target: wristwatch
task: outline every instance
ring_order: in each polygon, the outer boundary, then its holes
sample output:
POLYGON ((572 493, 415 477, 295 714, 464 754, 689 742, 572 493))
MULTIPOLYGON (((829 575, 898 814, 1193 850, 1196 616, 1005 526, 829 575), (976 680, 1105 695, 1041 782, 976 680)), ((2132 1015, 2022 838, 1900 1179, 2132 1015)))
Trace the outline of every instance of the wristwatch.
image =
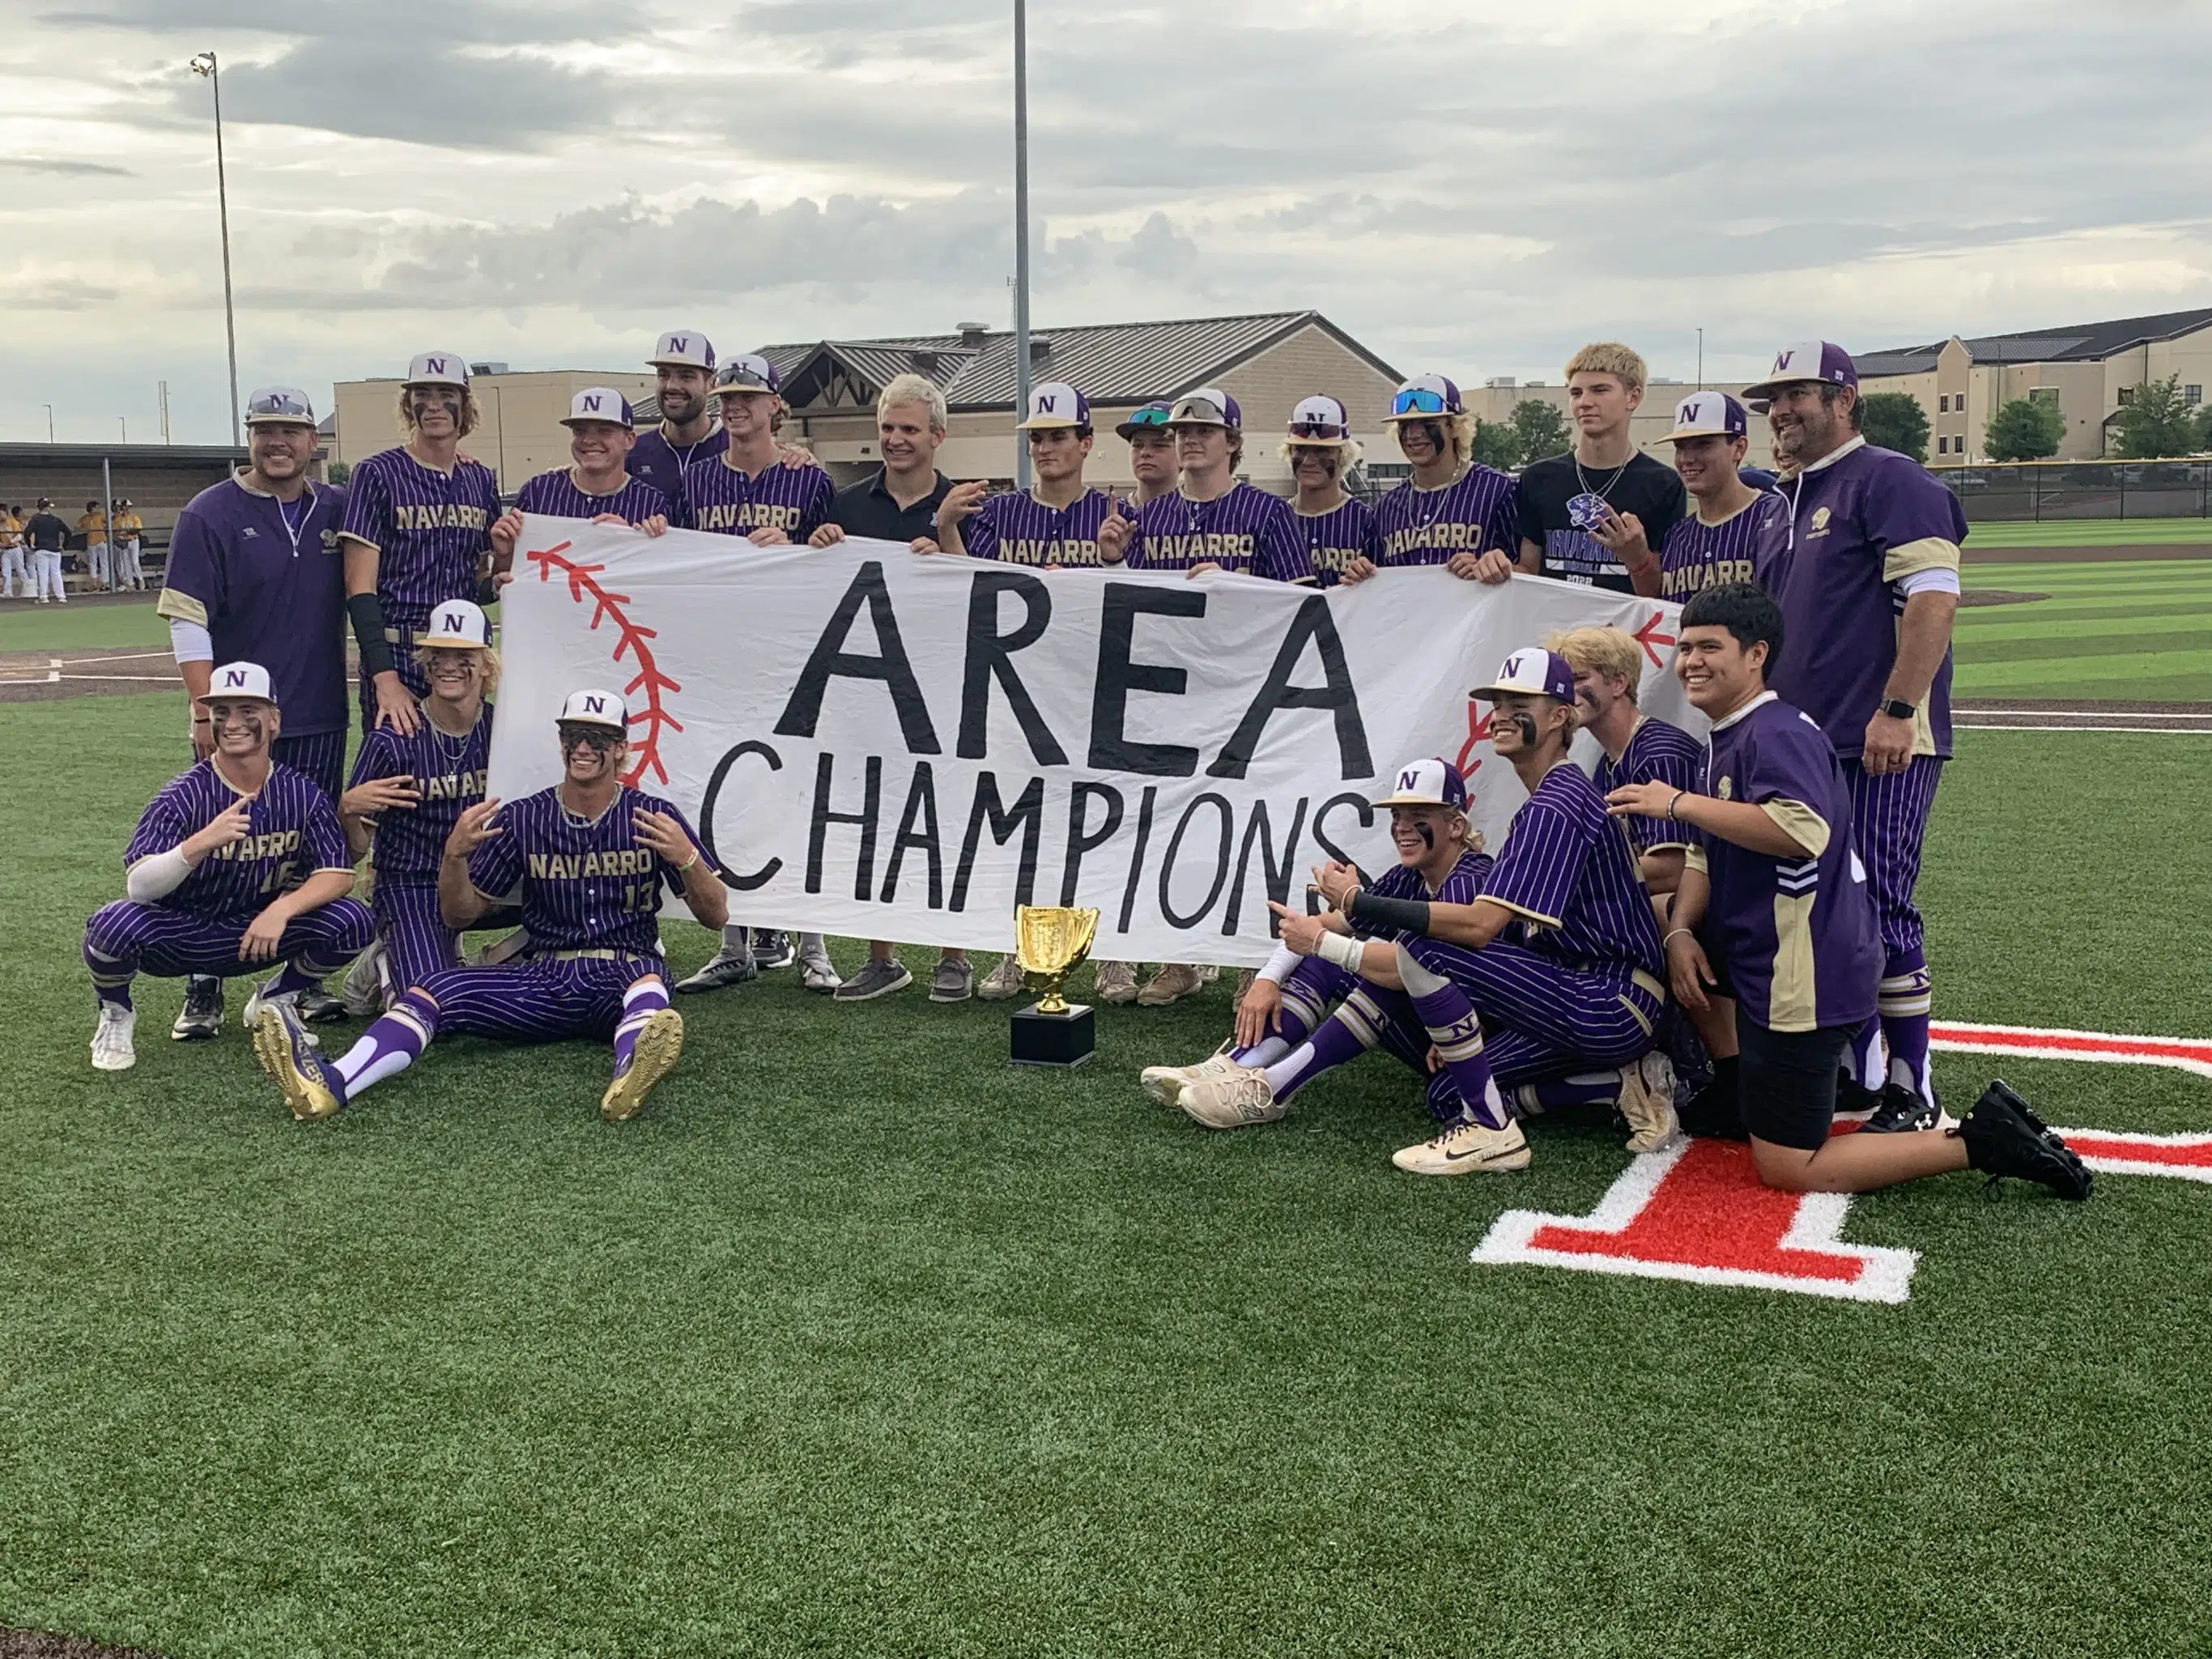
POLYGON ((1881 707, 1881 713, 1890 718, 1910 720, 1916 717, 1917 711, 1916 704, 1900 699, 1892 698, 1884 701, 1881 707))

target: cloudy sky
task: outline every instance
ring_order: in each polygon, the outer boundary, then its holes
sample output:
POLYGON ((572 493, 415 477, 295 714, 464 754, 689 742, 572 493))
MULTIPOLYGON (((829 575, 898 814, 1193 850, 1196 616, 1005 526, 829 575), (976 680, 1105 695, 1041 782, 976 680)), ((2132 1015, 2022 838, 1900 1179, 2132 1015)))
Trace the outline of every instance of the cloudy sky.
MULTIPOLYGON (((1659 373, 1692 376, 1700 325, 1711 377, 1747 374, 1781 340, 1820 333, 1860 348, 2212 303, 2203 88, 2212 80, 2212 8, 2197 0, 1439 0, 1389 7, 1321 0, 1092 6, 1031 0, 1035 319, 1041 325, 1318 307, 1405 371, 1552 378, 1577 342, 1611 336, 1638 343, 1659 373)), ((70 439, 155 435, 155 382, 167 380, 177 439, 219 442, 228 422, 209 87, 185 67, 204 47, 222 55, 242 381, 306 385, 392 371, 430 345, 540 368, 633 366, 661 326, 702 326, 723 348, 1011 318, 1011 5, 1004 0, 818 0, 684 7, 659 0, 0 0, 11 88, 0 117, 0 439, 70 439)))

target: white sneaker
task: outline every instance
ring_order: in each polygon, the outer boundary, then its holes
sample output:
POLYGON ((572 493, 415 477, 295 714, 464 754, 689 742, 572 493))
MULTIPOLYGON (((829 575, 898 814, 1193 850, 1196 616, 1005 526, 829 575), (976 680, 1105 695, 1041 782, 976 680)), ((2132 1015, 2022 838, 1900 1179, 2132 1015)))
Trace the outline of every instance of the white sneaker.
POLYGON ((1140 1073, 1140 1084, 1147 1096, 1158 1104, 1171 1107, 1179 1106, 1186 1085, 1224 1079, 1233 1073, 1244 1069, 1225 1054, 1218 1054, 1192 1066, 1148 1066, 1140 1073))
POLYGON ((1397 1151, 1391 1160, 1398 1169, 1422 1175, 1452 1176, 1525 1170, 1533 1157, 1518 1121, 1510 1121, 1504 1129, 1492 1129, 1470 1120, 1447 1129, 1428 1141, 1397 1151))
POLYGON ((98 1024, 90 1043, 91 1063, 95 1070, 108 1072, 126 1071, 135 1066, 135 1010, 112 1002, 102 1001, 100 1006, 98 1024))
POLYGON ((1638 1154, 1659 1152, 1674 1143, 1681 1134, 1674 1105, 1675 1077, 1668 1055, 1654 1048, 1631 1066, 1621 1068, 1621 1086, 1616 1104, 1631 1131, 1626 1147, 1638 1154))
POLYGON ((808 935, 803 940, 799 962, 803 988, 810 993, 833 994, 844 981, 833 965, 820 935, 808 935))
POLYGON ((983 1000, 992 1001, 1012 999, 1023 994, 1026 988, 1025 976, 1014 953, 1008 953, 1001 957, 977 988, 976 995, 983 1000))
POLYGON ((386 1012, 385 975, 388 955, 383 941, 377 940, 354 959, 340 984, 340 999, 348 1014, 357 1018, 372 1018, 386 1012))
POLYGON ((1231 1064, 1225 1074, 1184 1082, 1176 1103, 1185 1114, 1205 1127, 1224 1129, 1277 1121, 1286 1114, 1288 1103, 1276 1100, 1263 1070, 1231 1064))

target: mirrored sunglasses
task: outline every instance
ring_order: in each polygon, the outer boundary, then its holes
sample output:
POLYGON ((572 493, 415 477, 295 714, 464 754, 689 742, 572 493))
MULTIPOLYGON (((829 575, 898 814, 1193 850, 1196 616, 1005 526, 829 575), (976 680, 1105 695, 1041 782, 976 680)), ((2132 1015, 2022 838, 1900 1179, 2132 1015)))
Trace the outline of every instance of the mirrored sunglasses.
POLYGON ((1392 413, 1397 416, 1413 415, 1441 415, 1446 412, 1444 397, 1440 392, 1428 388, 1408 388, 1397 392, 1393 398, 1392 413))
POLYGON ((1292 422, 1289 427, 1289 434, 1294 438, 1317 440, 1337 440, 1346 436, 1346 428, 1336 423, 1310 420, 1292 422))
POLYGON ((1135 427, 1153 428, 1164 428, 1168 423, 1171 411, 1164 405, 1150 405, 1135 410, 1127 416, 1126 424, 1135 427))

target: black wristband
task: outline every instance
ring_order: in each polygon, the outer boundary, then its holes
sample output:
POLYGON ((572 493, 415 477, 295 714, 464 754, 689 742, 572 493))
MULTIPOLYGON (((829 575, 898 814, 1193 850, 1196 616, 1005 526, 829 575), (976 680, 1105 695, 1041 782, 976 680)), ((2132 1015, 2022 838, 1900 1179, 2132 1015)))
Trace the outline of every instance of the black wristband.
POLYGON ((493 575, 486 575, 478 580, 474 600, 479 607, 487 609, 498 602, 501 590, 500 585, 493 575))
POLYGON ((1425 935, 1430 931, 1431 904, 1427 901, 1381 897, 1364 889, 1353 895, 1344 914, 1346 920, 1357 927, 1375 932, 1401 931, 1425 935))
POLYGON ((360 654, 361 672, 365 679, 395 669, 396 665, 386 636, 379 599, 374 592, 349 595, 346 604, 360 654))

